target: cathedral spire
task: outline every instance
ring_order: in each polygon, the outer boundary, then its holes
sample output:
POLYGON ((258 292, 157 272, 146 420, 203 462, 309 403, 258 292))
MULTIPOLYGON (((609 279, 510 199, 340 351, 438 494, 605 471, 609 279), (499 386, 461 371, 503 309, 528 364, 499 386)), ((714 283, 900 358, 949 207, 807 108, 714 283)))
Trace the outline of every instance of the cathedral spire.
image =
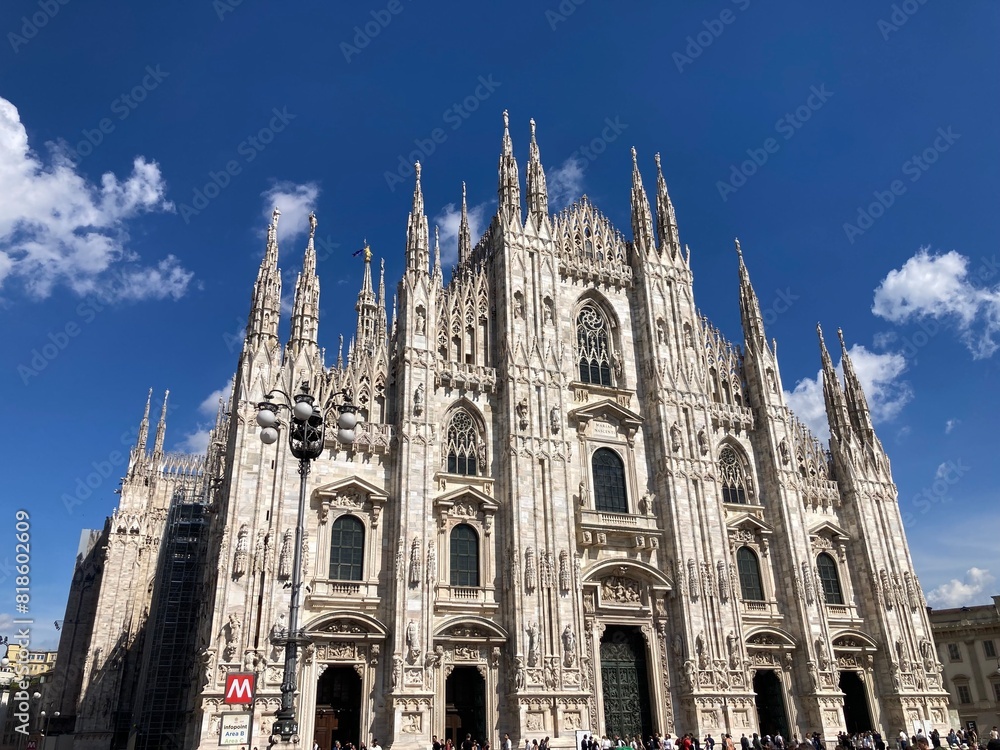
POLYGON ((154 389, 150 388, 148 394, 143 417, 140 423, 136 445, 136 452, 140 455, 145 455, 148 436, 151 401, 153 390, 154 389))
POLYGON ((540 160, 540 155, 535 133, 536 127, 535 121, 531 118, 530 123, 531 135, 529 147, 529 158, 526 173, 527 208, 529 217, 534 217, 538 226, 548 216, 548 200, 545 173, 540 160))
POLYGON ((460 266, 465 264, 468 260, 471 254, 471 235, 468 218, 467 200, 466 193, 466 185, 463 180, 462 187, 462 196, 461 215, 458 239, 458 260, 460 266))
POLYGON ((499 160, 498 201, 498 215, 510 221, 521 220, 521 209, 518 170, 516 161, 514 157, 512 143, 509 131, 509 116, 507 111, 503 111, 504 129, 501 155, 499 160))
POLYGON ((744 261, 739 240, 735 238, 735 245, 738 257, 740 282, 740 304, 742 323, 747 348, 753 347, 759 350, 767 347, 763 321, 757 296, 751 282, 747 268, 744 261))
POLYGON ((661 253, 665 247, 672 258, 676 258, 680 252, 679 236, 674 207, 668 193, 666 183, 662 171, 660 155, 658 152, 655 157, 657 172, 657 193, 656 200, 657 226, 661 253))
POLYGON ((339 334, 339 343, 337 361, 336 366, 338 370, 342 370, 344 362, 343 357, 343 350, 344 338, 343 334, 339 334))
POLYGON ((412 206, 408 219, 406 257, 407 270, 428 273, 428 257, 429 247, 428 222, 425 212, 421 184, 421 166, 418 160, 415 164, 415 185, 412 206))
POLYGON ((648 256, 655 247, 653 235, 651 211, 638 166, 636 148, 631 149, 633 166, 632 177, 631 205, 633 240, 636 248, 640 253, 642 257, 648 256))
POLYGON ((156 432, 153 452, 155 456, 162 456, 165 436, 166 422, 167 407, 169 395, 169 389, 165 393, 160 416, 158 423, 156 432))
POLYGON ((358 317, 355 341, 362 351, 373 352, 375 348, 376 336, 377 303, 372 286, 371 269, 372 252, 366 240, 364 250, 364 268, 363 279, 356 306, 358 317))
POLYGON ((851 426, 842 389, 824 340, 821 326, 817 323, 817 330, 821 351, 824 397, 831 437, 835 437, 839 440, 845 440, 851 431, 851 426))
POLYGON ((261 345, 273 346, 278 343, 278 326, 280 318, 281 281, 277 264, 278 258, 277 227, 280 211, 276 206, 272 213, 272 219, 268 229, 266 251, 260 265, 253 292, 251 308, 246 329, 246 346, 255 348, 261 345))
POLYGON ((443 276, 441 261, 439 229, 436 224, 434 234, 435 238, 434 247, 434 260, 432 276, 434 278, 436 285, 440 286, 442 284, 443 276))
POLYGON ((303 266, 297 280, 293 305, 293 311, 288 349, 289 356, 294 357, 300 352, 308 348, 313 355, 318 354, 318 328, 320 284, 316 272, 315 234, 318 220, 313 212, 309 214, 309 234, 303 262, 303 266))
POLYGON ((384 342, 386 337, 386 328, 387 322, 386 317, 386 308, 385 271, 385 261, 382 257, 380 260, 380 277, 377 303, 379 308, 378 331, 378 338, 380 342, 384 342))
POLYGON ((870 411, 863 388, 853 366, 842 331, 839 327, 837 331, 841 346, 845 386, 844 391, 848 413, 859 435, 863 436, 867 442, 872 442, 874 431, 870 411))

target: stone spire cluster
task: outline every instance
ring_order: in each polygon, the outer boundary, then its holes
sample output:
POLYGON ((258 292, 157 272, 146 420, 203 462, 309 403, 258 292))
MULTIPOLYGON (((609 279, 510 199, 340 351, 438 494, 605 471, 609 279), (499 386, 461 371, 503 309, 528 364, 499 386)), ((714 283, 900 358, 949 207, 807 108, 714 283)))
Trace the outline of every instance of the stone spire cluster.
POLYGON ((513 148, 509 128, 509 118, 507 110, 503 112, 504 128, 501 152, 498 169, 498 215, 507 221, 520 224, 521 213, 520 188, 517 163, 513 153, 513 148))
POLYGON ((309 216, 309 233, 302 268, 297 278, 291 323, 291 331, 286 356, 294 361, 301 354, 305 354, 309 359, 316 360, 318 353, 318 333, 320 285, 316 267, 315 234, 317 226, 317 218, 312 212, 309 216))
POLYGON ((278 327, 280 319, 281 284, 280 272, 278 268, 278 252, 277 229, 280 210, 275 206, 267 233, 267 241, 265 253, 260 265, 253 292, 250 312, 246 329, 246 348, 253 351, 265 346, 269 351, 278 345, 278 327))

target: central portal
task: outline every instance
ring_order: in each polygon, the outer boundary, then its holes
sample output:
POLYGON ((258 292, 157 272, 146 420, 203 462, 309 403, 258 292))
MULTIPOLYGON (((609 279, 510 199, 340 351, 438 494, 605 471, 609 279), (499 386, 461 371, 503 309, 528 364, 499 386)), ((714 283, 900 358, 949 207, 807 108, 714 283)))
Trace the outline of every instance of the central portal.
POLYGON ((644 738, 652 735, 652 720, 650 706, 645 642, 638 628, 621 626, 608 626, 603 634, 600 647, 603 703, 604 707, 604 734, 611 738, 616 734, 623 738, 631 738, 637 734, 644 738))
POLYGON ((846 729, 851 734, 869 731, 873 729, 866 687, 858 671, 841 671, 839 686, 845 695, 844 702, 844 710, 846 729))
POLYGON ((364 738, 360 738, 360 716, 362 692, 361 679, 352 667, 346 666, 330 667, 324 671, 318 682, 317 691, 314 740, 321 750, 331 750, 335 741, 339 741, 342 746, 350 742, 357 746, 364 738))
POLYGON ((784 691, 776 670, 757 670, 753 678, 753 686, 758 717, 758 729, 761 735, 773 735, 780 734, 786 738, 790 736, 785 708, 784 691))
POLYGON ((446 680, 445 691, 446 712, 445 725, 445 740, 449 739, 458 747, 468 734, 475 740, 481 743, 488 739, 486 731, 486 721, 485 680, 477 668, 464 666, 455 668, 446 680))

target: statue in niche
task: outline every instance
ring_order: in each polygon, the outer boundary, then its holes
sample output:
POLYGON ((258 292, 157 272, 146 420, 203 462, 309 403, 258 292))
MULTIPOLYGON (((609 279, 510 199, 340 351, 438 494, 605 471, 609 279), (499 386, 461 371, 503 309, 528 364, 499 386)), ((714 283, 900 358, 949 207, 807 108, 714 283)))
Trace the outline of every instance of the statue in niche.
POLYGON ((656 336, 658 344, 666 344, 666 326, 664 321, 662 318, 658 318, 656 322, 656 336))
POLYGON ((237 617, 235 613, 231 613, 225 626, 220 634, 225 640, 225 647, 223 653, 223 658, 227 661, 231 661, 236 654, 240 640, 242 628, 242 623, 237 617))
POLYGON ((552 434, 559 434, 561 423, 561 416, 558 407, 553 407, 550 411, 549 417, 550 419, 550 426, 552 434))
POLYGON ((567 625, 562 634, 562 640, 564 656, 564 665, 571 668, 575 662, 575 655, 576 637, 570 625, 567 625))
POLYGON ((528 403, 526 397, 517 404, 516 409, 520 430, 526 430, 528 426, 528 403))
POLYGON ((513 310, 516 318, 522 318, 524 315, 524 306, 523 297, 520 292, 515 292, 513 310))
POLYGON ((727 647, 729 659, 729 668, 735 670, 739 668, 740 659, 739 656, 739 644, 734 631, 731 631, 727 637, 727 647))
POLYGON ((787 440, 783 439, 779 445, 779 451, 781 458, 783 464, 787 465, 790 460, 790 453, 788 444, 787 440))
POLYGON ((528 623, 525 630, 527 636, 528 654, 528 666, 534 666, 537 664, 537 646, 538 628, 537 623, 528 623))
POLYGON ((697 437, 700 451, 703 456, 709 453, 709 442, 706 430, 703 427, 698 433, 697 437))
POLYGON ((544 301, 544 310, 543 315, 545 324, 551 324, 554 318, 553 303, 551 299, 547 297, 544 301))
POLYGON ((424 310, 422 307, 418 307, 416 311, 415 332, 422 336, 425 332, 426 318, 424 310))
POLYGON ((671 448, 675 453, 680 450, 682 442, 682 433, 676 421, 670 428, 671 448))
POLYGON ((413 412, 415 416, 420 416, 423 411, 425 396, 425 387, 423 383, 420 383, 415 390, 414 397, 413 412))
POLYGON ((406 644, 408 648, 408 658, 411 664, 416 662, 420 655, 418 625, 411 619, 406 626, 406 644))

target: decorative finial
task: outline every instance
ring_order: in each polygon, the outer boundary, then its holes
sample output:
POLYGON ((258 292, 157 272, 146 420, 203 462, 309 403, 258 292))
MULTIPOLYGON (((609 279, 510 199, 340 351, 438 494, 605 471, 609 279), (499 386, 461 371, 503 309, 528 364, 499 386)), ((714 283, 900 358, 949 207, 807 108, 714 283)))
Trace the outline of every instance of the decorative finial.
POLYGON ((737 251, 738 256, 742 259, 742 255, 740 242, 738 238, 734 238, 736 251, 737 251))
POLYGON ((364 244, 364 260, 366 264, 370 262, 372 257, 372 253, 366 238, 365 237, 364 244))
POLYGON ((315 212, 311 212, 308 218, 310 230, 310 239, 313 239, 316 229, 318 223, 316 217, 315 212))
POLYGON ((278 207, 276 205, 272 213, 272 221, 276 222, 279 217, 280 217, 281 213, 278 207))
POLYGON ((661 168, 661 161, 660 154, 658 151, 654 156, 655 163, 658 170, 661 168))
POLYGON ((838 326, 837 332, 839 340, 841 344, 842 349, 846 352, 847 349, 845 340, 842 329, 838 326))
POLYGON ((536 124, 535 121, 532 117, 529 121, 532 139, 533 138, 535 137, 536 124))
POLYGON ((421 165, 419 161, 420 160, 416 161, 414 167, 415 167, 416 179, 419 181, 421 174, 421 165))
POLYGON ((509 118, 508 111, 505 109, 503 113, 504 126, 505 130, 509 127, 509 118))
POLYGON ((634 146, 631 149, 631 153, 634 166, 635 165, 637 165, 637 152, 635 147, 634 146))
POLYGON ((462 192, 463 204, 466 200, 466 184, 464 180, 462 183, 462 192))

